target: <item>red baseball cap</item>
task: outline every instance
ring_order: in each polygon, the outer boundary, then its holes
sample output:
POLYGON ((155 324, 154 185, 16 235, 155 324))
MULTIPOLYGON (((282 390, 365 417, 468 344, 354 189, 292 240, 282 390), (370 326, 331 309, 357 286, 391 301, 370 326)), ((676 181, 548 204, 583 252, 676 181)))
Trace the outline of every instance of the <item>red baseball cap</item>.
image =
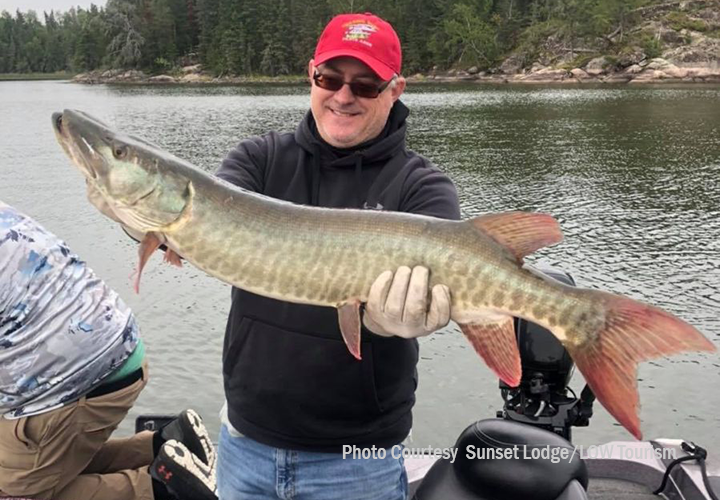
POLYGON ((333 58, 345 56, 356 58, 368 66, 384 81, 390 80, 395 74, 400 74, 402 56, 400 42, 398 36, 390 24, 382 19, 370 13, 362 14, 342 14, 333 18, 324 29, 318 41, 314 56, 314 64, 317 66, 333 58))

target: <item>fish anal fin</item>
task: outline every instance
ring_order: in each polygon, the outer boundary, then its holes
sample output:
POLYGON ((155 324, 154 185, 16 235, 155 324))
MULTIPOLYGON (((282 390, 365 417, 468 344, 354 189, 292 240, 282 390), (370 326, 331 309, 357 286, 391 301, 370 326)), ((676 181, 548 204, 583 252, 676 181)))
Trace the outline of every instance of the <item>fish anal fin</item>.
POLYGON ((168 263, 177 267, 182 268, 182 258, 175 252, 167 247, 164 254, 164 261, 168 263))
POLYGON ((520 262, 526 256, 541 248, 559 243, 564 238, 557 220, 548 214, 524 212, 508 212, 497 214, 488 214, 474 218, 469 221, 472 225, 512 252, 520 262))
POLYGON ((163 244, 161 240, 154 232, 147 232, 140 243, 138 251, 139 259, 138 268, 135 275, 134 288, 135 292, 139 294, 139 288, 142 272, 151 255, 163 244))
POLYGON ((495 319, 479 322, 460 324, 460 328, 475 350, 483 359, 491 370, 504 382, 511 387, 517 387, 520 382, 522 372, 520 356, 514 329, 513 318, 509 316, 503 316, 495 319))
POLYGON ((592 335, 592 340, 577 345, 567 342, 563 342, 590 387, 606 410, 637 439, 642 439, 639 415, 639 396, 637 386, 637 366, 639 362, 684 351, 715 351, 716 347, 695 328, 669 313, 631 299, 593 290, 594 301, 604 304, 606 309, 604 327, 592 335))
POLYGON ((358 300, 352 300, 338 305, 338 314, 340 330, 347 348, 354 357, 359 360, 361 359, 361 334, 360 311, 360 306, 361 302, 358 300))

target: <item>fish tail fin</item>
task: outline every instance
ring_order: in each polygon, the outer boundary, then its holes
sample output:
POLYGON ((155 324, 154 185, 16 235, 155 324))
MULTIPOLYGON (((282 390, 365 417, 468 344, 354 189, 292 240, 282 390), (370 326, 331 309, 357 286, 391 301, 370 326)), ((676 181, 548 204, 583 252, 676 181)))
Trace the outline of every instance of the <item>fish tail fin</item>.
POLYGON ((654 307, 627 298, 592 290, 593 299, 601 301, 607 306, 604 327, 590 336, 591 340, 581 344, 572 345, 569 341, 565 345, 596 397, 613 417, 638 439, 642 438, 638 413, 639 403, 636 377, 638 362, 685 351, 715 351, 714 344, 693 327, 673 315, 654 307))

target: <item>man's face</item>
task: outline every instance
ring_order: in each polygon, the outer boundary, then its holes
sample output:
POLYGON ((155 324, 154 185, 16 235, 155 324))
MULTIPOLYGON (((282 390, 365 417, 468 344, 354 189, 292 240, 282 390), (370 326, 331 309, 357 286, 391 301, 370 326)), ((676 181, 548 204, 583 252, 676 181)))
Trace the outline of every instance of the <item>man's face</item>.
POLYGON ((348 85, 344 85, 340 90, 334 91, 322 89, 312 82, 312 78, 316 70, 322 74, 339 78, 348 83, 355 81, 379 85, 383 83, 369 67, 357 59, 345 57, 330 60, 315 68, 312 59, 309 64, 309 75, 312 83, 311 94, 311 110, 320 134, 327 143, 339 148, 350 148, 377 137, 384 128, 392 106, 402 93, 405 87, 405 79, 399 76, 394 86, 387 87, 377 98, 364 98, 355 96, 348 85))

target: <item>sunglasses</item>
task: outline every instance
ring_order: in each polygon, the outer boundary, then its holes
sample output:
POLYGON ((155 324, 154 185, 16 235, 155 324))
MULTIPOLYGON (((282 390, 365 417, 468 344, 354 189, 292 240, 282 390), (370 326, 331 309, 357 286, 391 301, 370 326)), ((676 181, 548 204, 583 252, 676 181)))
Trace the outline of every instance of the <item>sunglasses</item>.
MULTIPOLYGON (((358 97, 374 99, 378 97, 390 84, 396 77, 393 78, 380 84, 368 83, 355 81, 347 82, 352 93, 358 97)), ((337 91, 341 89, 346 82, 342 78, 334 76, 326 75, 320 73, 316 70, 313 76, 313 80, 317 86, 323 89, 331 91, 337 91)))

